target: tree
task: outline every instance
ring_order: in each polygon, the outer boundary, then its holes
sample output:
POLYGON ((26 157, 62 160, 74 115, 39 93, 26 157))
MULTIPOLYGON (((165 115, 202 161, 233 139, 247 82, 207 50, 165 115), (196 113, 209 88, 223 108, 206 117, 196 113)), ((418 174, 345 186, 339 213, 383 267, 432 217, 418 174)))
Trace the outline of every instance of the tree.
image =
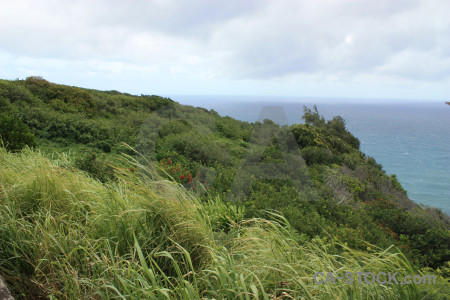
POLYGON ((0 138, 1 142, 6 149, 10 151, 19 151, 27 145, 31 147, 35 145, 35 140, 34 136, 28 126, 24 124, 20 118, 4 113, 0 113, 0 138))
POLYGON ((305 106, 304 107, 304 114, 302 117, 302 119, 304 119, 306 124, 308 124, 312 125, 316 127, 322 127, 325 125, 325 121, 324 117, 319 115, 318 110, 316 105, 314 105, 313 109, 315 110, 313 111, 309 108, 305 106))
POLYGON ((329 128, 337 133, 337 135, 343 135, 347 133, 346 124, 345 120, 340 116, 334 116, 332 120, 328 121, 328 126, 329 128))

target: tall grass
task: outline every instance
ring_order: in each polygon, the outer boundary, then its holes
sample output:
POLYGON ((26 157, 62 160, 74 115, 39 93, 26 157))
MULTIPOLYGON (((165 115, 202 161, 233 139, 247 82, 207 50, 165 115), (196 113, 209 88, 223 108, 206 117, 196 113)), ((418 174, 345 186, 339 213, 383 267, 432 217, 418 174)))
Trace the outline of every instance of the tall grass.
POLYGON ((401 254, 381 249, 366 253, 353 250, 344 245, 320 239, 309 240, 296 233, 282 216, 274 212, 267 212, 267 219, 243 219, 243 212, 217 198, 203 202, 176 183, 163 180, 152 163, 140 163, 130 157, 125 157, 124 167, 116 168, 117 182, 103 184, 72 167, 70 156, 64 155, 50 159, 28 149, 18 154, 10 154, 0 147, 0 272, 17 298, 46 297, 56 299, 250 299, 418 299, 420 292, 415 285, 346 284, 339 281, 334 284, 317 284, 312 281, 315 272, 397 272, 410 275, 414 272, 407 261, 401 254), (227 227, 216 226, 218 222, 227 227))

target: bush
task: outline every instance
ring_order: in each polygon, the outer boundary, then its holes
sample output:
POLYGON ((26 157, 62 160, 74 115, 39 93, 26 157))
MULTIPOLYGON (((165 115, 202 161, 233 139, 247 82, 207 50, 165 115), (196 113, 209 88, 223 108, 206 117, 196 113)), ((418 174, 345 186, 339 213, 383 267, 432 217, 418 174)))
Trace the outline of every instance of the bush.
POLYGON ((188 132, 192 130, 193 128, 191 124, 184 120, 180 119, 181 120, 173 120, 169 121, 165 124, 162 127, 159 131, 159 136, 162 138, 171 134, 180 134, 188 132))
POLYGON ((19 151, 26 146, 32 147, 35 146, 35 141, 34 136, 28 127, 23 123, 21 119, 11 115, 4 114, 0 114, 0 139, 5 147, 10 151, 19 151))
POLYGON ((224 137, 232 139, 243 139, 244 141, 248 141, 250 137, 250 130, 246 129, 244 124, 233 119, 227 116, 227 117, 218 118, 215 120, 215 124, 216 128, 220 134, 224 137))
POLYGON ((106 182, 114 179, 114 173, 113 168, 109 165, 107 160, 106 160, 104 155, 100 155, 95 151, 90 150, 88 152, 76 159, 75 164, 76 167, 88 173, 95 178, 102 182, 106 182))
POLYGON ((28 89, 26 89, 23 85, 5 81, 0 81, 0 98, 4 98, 9 102, 13 104, 22 106, 24 105, 33 103, 35 100, 33 96, 28 89))
POLYGON ((168 136, 160 141, 158 153, 164 157, 168 157, 167 153, 174 151, 192 160, 208 165, 210 165, 216 162, 226 165, 230 165, 232 162, 230 155, 220 146, 220 139, 215 138, 213 135, 200 134, 193 132, 192 133, 178 134, 177 135, 173 134, 168 136))
POLYGON ((308 165, 319 164, 332 164, 334 163, 339 164, 343 161, 340 157, 340 156, 332 154, 328 149, 323 148, 314 146, 310 146, 305 148, 301 151, 303 159, 305 160, 308 165))
POLYGON ((98 141, 88 145, 95 147, 98 149, 104 151, 102 152, 110 153, 112 148, 112 142, 110 141, 98 141))

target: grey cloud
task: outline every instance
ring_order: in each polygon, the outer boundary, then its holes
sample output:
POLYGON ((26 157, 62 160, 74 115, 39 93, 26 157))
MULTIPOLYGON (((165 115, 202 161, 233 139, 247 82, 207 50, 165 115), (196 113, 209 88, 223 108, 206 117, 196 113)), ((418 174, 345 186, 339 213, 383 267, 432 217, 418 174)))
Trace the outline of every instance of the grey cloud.
POLYGON ((231 69, 229 69, 232 75, 241 78, 257 78, 261 79, 282 77, 291 74, 315 71, 319 67, 318 54, 313 47, 309 47, 306 40, 293 41, 296 39, 287 39, 283 36, 279 37, 269 36, 262 35, 256 40, 252 41, 244 47, 238 49, 231 59, 230 63, 231 69))
MULTIPOLYGON (((39 1, 18 1, 24 5, 12 4, 8 12, 8 7, 4 6, 3 16, 8 15, 12 18, 0 20, 0 42, 2 48, 19 54, 67 57, 80 57, 88 55, 101 56, 123 48, 123 44, 129 42, 131 36, 147 34, 166 35, 173 38, 190 39, 207 39, 210 33, 217 25, 230 19, 242 17, 256 9, 262 2, 233 0, 229 1, 174 1, 170 0, 164 1, 79 1, 69 2, 39 1)), ((119 53, 122 57, 126 53, 119 53)))
MULTIPOLYGON (((440 19, 445 18, 443 12, 433 12, 429 7, 423 11, 421 6, 426 6, 423 1, 390 1, 385 0, 376 2, 358 1, 319 1, 319 3, 329 3, 330 7, 322 7, 322 12, 314 5, 283 5, 287 2, 278 2, 274 7, 274 12, 264 16, 253 16, 251 20, 241 24, 242 30, 230 29, 228 34, 221 34, 228 44, 233 44, 235 48, 230 50, 231 54, 228 68, 230 76, 238 76, 254 78, 277 78, 294 74, 309 74, 326 77, 335 75, 352 77, 367 73, 376 73, 382 76, 383 67, 391 61, 391 57, 411 51, 438 53, 442 43, 438 43, 443 34, 436 29, 434 18, 440 19), (345 43, 346 36, 351 37, 351 42, 345 43)), ((442 52, 443 58, 449 55, 442 52)), ((449 22, 443 26, 448 29, 449 22)), ((433 75, 430 80, 436 79, 433 75)))
POLYGON ((397 0, 395 1, 389 0, 367 1, 351 0, 349 1, 337 1, 330 3, 334 8, 334 15, 344 16, 354 18, 383 18, 383 19, 403 13, 417 8, 420 4, 420 0, 397 0))
POLYGON ((337 77, 354 78, 366 73, 382 77, 394 75, 407 79, 415 80, 419 78, 413 74, 414 62, 407 59, 421 59, 429 62, 420 65, 422 76, 419 80, 437 80, 446 78, 447 67, 446 60, 450 55, 450 23, 446 14, 450 9, 450 2, 445 0, 384 0, 370 1, 348 0, 286 1, 228 0, 197 0, 75 1, 16 1, 5 1, 0 12, 0 51, 37 58, 54 58, 72 60, 99 60, 123 62, 140 66, 148 64, 157 69, 172 68, 185 69, 192 73, 201 68, 203 72, 216 77, 239 79, 281 79, 298 75, 308 75, 318 78, 337 77))
POLYGON ((157 31, 177 35, 189 35, 196 37, 209 31, 214 26, 230 19, 241 17, 253 12, 262 2, 254 0, 244 1, 232 0, 226 1, 212 0, 200 0, 196 1, 180 0, 150 1, 140 0, 138 1, 108 1, 94 2, 99 6, 100 11, 95 12, 95 18, 92 18, 93 24, 100 26, 108 25, 112 27, 118 25, 140 31, 157 31))

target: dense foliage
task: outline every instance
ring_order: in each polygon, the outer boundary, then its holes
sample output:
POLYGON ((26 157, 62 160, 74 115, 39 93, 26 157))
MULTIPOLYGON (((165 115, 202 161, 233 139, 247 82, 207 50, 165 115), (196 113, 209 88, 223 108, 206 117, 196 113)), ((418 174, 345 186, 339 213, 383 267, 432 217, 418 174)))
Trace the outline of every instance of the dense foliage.
POLYGON ((22 149, 26 146, 31 147, 35 145, 35 140, 33 135, 30 130, 22 121, 19 117, 5 113, 0 113, 0 143, 2 143, 7 150, 13 151, 17 151, 22 149))
MULTIPOLYGON (((50 162, 36 154, 3 154, 2 165, 17 159, 16 172, 25 178, 19 186, 10 185, 18 175, 0 173, 0 203, 3 207, 2 222, 11 222, 0 230, 0 273, 11 282, 39 282, 48 294, 74 298, 82 294, 115 297, 121 294, 132 294, 135 289, 149 284, 149 272, 158 273, 158 287, 170 289, 175 297, 180 299, 185 279, 197 289, 195 297, 226 297, 218 291, 228 290, 246 274, 239 291, 270 295, 323 296, 322 291, 351 298, 355 290, 340 289, 325 291, 316 285, 305 290, 292 281, 289 265, 301 263, 305 253, 327 257, 355 253, 370 260, 374 251, 381 251, 390 257, 404 256, 411 272, 429 266, 448 280, 449 273, 445 266, 450 260, 450 236, 448 216, 437 209, 418 206, 410 200, 394 175, 387 175, 376 161, 359 151, 359 140, 346 129, 345 120, 338 116, 326 121, 315 108, 304 108, 304 123, 281 127, 270 120, 248 123, 220 116, 214 111, 180 105, 170 99, 156 96, 135 96, 114 91, 96 91, 54 84, 38 77, 31 77, 23 80, 0 82, 0 129, 12 126, 18 128, 13 135, 31 137, 29 142, 24 138, 5 140, 25 142, 9 150, 19 150, 27 144, 39 149, 43 154, 66 158, 50 162), (241 244, 243 257, 252 257, 252 251, 269 251, 270 245, 263 242, 254 248, 243 245, 255 235, 262 239, 269 236, 285 246, 277 250, 280 257, 293 253, 278 265, 271 265, 279 259, 266 253, 262 261, 251 260, 236 267, 237 254, 226 253, 241 244), (60 186, 56 177, 46 177, 49 181, 20 173, 26 159, 39 161, 36 171, 60 174, 84 183, 79 186, 60 186), (180 192, 196 204, 187 208, 175 205, 169 212, 148 213, 160 204, 145 204, 151 192, 163 198, 179 198, 180 192), (280 269, 290 283, 277 282, 267 274, 252 271, 256 266, 280 269), (39 252, 33 239, 48 239, 48 256, 39 252), (65 191, 87 191, 96 190, 91 200, 86 196, 71 198, 65 191), (62 236, 72 234, 75 245, 51 245, 51 239, 63 243, 62 236), (23 234, 29 232, 23 243, 14 242, 11 225, 23 234), (275 220, 267 221, 275 227, 267 231, 264 224, 269 211, 277 211, 275 220), (186 212, 199 209, 202 220, 184 219, 186 212), (64 282, 56 279, 66 270, 80 275, 64 282), (163 179, 178 183, 177 189, 165 191, 163 179), (195 222, 194 229, 176 227, 177 222, 195 222), (64 226, 54 229, 52 224, 65 224, 79 228, 73 232, 64 226), (202 283, 194 280, 199 269, 213 277, 200 276, 202 283), (106 268, 109 278, 96 277, 100 268, 106 268), (58 260, 57 266, 42 265, 46 260, 58 260), (137 159, 135 163, 123 162, 123 155, 137 159), (324 245, 326 253, 313 247, 318 241, 324 245), (309 253, 298 248, 304 244, 315 249, 309 253), (185 267, 181 278, 175 262, 185 267), (125 284, 125 274, 138 276, 125 284), (74 292, 54 290, 59 284, 74 292), (224 275, 221 268, 235 270, 224 275), (125 261, 129 261, 127 269, 120 269, 125 261), (68 256, 70 261, 66 264, 60 259, 68 256), (132 196, 121 194, 129 188, 132 196), (96 252, 96 245, 107 252, 96 252), (171 217, 180 218, 167 225, 171 217), (112 201, 110 207, 101 201, 112 201), (107 285, 119 290, 108 290, 107 285), (117 219, 122 214, 128 218, 117 219)), ((446 293, 438 287, 434 290, 386 290, 385 299, 400 293, 446 293)), ((374 296, 374 291, 364 292, 357 290, 358 297, 374 296)), ((293 268, 299 278, 311 275, 293 268)))

